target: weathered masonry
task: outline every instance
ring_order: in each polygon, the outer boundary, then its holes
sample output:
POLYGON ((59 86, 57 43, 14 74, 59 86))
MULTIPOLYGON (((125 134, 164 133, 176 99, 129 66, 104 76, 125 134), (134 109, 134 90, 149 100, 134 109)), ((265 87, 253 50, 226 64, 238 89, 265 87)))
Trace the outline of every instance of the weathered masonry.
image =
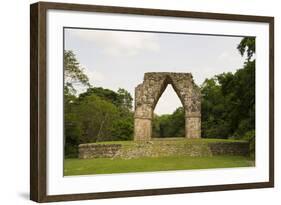
POLYGON ((185 110, 185 138, 201 138, 201 96, 199 87, 194 83, 191 73, 184 73, 162 72, 151 72, 149 73, 145 73, 143 83, 138 85, 135 89, 135 105, 134 128, 134 141, 146 140, 145 141, 151 140, 152 130, 152 126, 153 112, 156 105, 159 99, 169 83, 170 83, 180 99, 185 110))
POLYGON ((114 144, 105 142, 84 144, 79 145, 79 159, 102 158, 108 158, 135 159, 145 157, 155 157, 178 156, 182 157, 186 156, 195 157, 199 156, 202 157, 217 156, 221 155, 240 156, 249 156, 249 143, 245 141, 234 141, 212 140, 208 141, 203 139, 198 141, 186 140, 179 139, 177 140, 157 139, 159 140, 147 141, 134 141, 120 142, 116 141, 114 144))

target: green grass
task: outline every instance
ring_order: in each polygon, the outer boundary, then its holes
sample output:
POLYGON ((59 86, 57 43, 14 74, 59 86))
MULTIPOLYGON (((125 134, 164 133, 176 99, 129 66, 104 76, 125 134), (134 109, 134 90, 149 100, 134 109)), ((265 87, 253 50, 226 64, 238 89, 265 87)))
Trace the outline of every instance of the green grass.
POLYGON ((64 164, 64 176, 77 175, 104 174, 117 173, 140 172, 162 171, 175 170, 205 169, 212 168, 220 168, 243 167, 254 166, 254 161, 251 161, 249 158, 241 156, 223 156, 201 157, 186 157, 188 156, 180 157, 171 156, 169 157, 149 158, 129 159, 111 159, 107 158, 89 159, 65 159, 64 164))

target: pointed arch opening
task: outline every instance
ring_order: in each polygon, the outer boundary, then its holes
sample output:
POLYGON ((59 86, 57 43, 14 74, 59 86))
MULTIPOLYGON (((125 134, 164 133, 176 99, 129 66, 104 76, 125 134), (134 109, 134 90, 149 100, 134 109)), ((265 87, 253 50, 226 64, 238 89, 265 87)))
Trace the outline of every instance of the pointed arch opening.
POLYGON ((152 124, 152 138, 157 139, 180 138, 185 138, 185 111, 181 100, 175 90, 171 80, 167 80, 165 83, 165 87, 162 91, 160 96, 154 107, 153 113, 152 124))

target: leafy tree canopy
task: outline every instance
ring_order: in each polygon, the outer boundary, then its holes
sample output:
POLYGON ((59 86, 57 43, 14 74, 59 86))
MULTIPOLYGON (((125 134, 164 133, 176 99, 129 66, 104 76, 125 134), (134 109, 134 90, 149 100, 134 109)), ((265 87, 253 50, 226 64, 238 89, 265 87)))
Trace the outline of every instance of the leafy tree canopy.
POLYGON ((255 37, 247 37, 243 38, 237 47, 237 48, 242 56, 246 53, 247 53, 247 60, 250 61, 253 56, 255 52, 255 37))
POLYGON ((65 93, 69 93, 74 94, 77 92, 77 87, 80 86, 88 87, 92 86, 90 85, 88 76, 86 75, 83 68, 82 68, 75 55, 72 50, 65 50, 64 53, 64 73, 65 83, 65 87, 64 89, 65 93))

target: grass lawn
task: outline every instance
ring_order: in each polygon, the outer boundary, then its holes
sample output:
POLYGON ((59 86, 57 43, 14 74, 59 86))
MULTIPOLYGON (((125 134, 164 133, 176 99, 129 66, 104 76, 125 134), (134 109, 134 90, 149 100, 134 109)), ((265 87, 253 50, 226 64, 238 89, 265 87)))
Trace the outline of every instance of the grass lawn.
POLYGON ((117 173, 140 172, 160 171, 177 170, 199 169, 216 168, 244 167, 254 166, 254 161, 251 161, 249 158, 241 156, 221 156, 199 157, 186 157, 171 156, 169 157, 147 158, 131 159, 116 159, 103 158, 91 159, 64 159, 64 176, 77 175, 104 174, 117 173))

